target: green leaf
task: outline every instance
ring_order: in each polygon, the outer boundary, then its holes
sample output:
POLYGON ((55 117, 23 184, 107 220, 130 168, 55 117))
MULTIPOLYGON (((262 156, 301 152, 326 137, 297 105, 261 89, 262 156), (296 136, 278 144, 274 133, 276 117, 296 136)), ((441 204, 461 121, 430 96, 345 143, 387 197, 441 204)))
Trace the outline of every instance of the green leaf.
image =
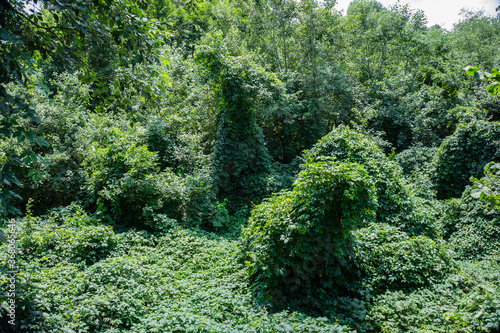
POLYGON ((479 199, 482 193, 483 193, 481 188, 474 186, 471 191, 471 196, 474 198, 479 199))
POLYGON ((39 88, 44 92, 48 94, 49 92, 50 94, 50 90, 49 86, 41 82, 39 82, 38 85, 39 88))
POLYGON ((478 70, 477 66, 468 66, 463 69, 465 70, 467 75, 470 76, 475 76, 475 74, 478 70))
POLYGON ((82 41, 81 40, 78 36, 74 36, 73 39, 75 43, 77 46, 77 47, 81 48, 83 45, 82 41))

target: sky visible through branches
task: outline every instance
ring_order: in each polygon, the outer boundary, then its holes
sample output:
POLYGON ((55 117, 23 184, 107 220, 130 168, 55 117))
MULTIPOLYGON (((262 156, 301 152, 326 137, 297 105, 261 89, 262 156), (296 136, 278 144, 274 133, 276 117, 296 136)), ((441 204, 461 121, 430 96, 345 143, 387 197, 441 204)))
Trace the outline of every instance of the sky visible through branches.
MULTIPOLYGON (((496 16, 495 8, 500 5, 500 0, 415 0, 401 0, 399 4, 409 4, 411 9, 420 9, 424 11, 428 19, 428 25, 431 26, 437 24, 448 30, 452 28, 454 23, 456 23, 464 17, 461 15, 462 9, 475 11, 482 10, 488 16, 496 16)), ((351 1, 352 0, 338 0, 336 7, 339 10, 344 10, 344 15, 351 1)), ((392 6, 398 2, 395 0, 377 0, 387 7, 392 6)))

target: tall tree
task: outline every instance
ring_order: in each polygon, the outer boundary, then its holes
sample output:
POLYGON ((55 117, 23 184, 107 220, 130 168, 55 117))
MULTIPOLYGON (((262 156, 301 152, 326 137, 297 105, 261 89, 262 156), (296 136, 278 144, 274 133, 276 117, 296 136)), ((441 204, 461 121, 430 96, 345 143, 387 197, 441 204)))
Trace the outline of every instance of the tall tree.
MULTIPOLYGON (((33 79, 33 75, 38 69, 41 61, 51 59, 60 59, 65 70, 79 70, 81 79, 95 85, 94 97, 100 96, 106 78, 101 68, 96 68, 95 64, 102 60, 100 55, 91 52, 106 48, 114 50, 121 64, 130 65, 145 61, 155 61, 152 52, 158 44, 161 31, 144 14, 139 5, 140 1, 112 0, 99 1, 85 0, 52 0, 27 2, 20 0, 1 0, 0 5, 0 49, 2 61, 0 63, 0 139, 15 137, 20 141, 28 140, 39 145, 46 145, 44 141, 28 129, 26 122, 39 122, 36 112, 18 96, 13 96, 9 91, 8 85, 14 83, 25 85, 33 79)), ((11 203, 16 197, 14 187, 20 183, 13 172, 13 166, 20 163, 22 158, 26 163, 37 158, 33 151, 26 150, 19 156, 5 156, 0 177, 0 215, 4 217, 17 211, 11 203)))

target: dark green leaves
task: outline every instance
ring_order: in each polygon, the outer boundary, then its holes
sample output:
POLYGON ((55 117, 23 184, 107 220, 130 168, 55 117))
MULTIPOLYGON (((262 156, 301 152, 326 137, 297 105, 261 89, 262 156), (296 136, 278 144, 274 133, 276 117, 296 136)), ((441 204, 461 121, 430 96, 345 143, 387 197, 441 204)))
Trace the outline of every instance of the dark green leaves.
POLYGON ((342 294, 348 290, 350 284, 356 280, 357 269, 352 253, 351 231, 359 225, 372 218, 374 214, 375 196, 373 184, 363 167, 358 164, 337 162, 329 159, 318 161, 308 161, 294 183, 293 191, 281 192, 266 200, 252 211, 248 227, 243 232, 243 249, 246 254, 247 266, 257 298, 278 303, 286 303, 293 301, 304 303, 309 299, 319 300, 326 291, 342 294))

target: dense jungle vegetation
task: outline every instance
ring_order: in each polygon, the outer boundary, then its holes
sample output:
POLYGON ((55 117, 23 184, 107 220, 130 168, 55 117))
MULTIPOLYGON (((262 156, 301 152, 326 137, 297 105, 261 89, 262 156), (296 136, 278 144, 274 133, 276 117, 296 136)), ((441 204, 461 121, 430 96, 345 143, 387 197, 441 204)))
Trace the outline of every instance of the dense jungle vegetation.
POLYGON ((425 14, 402 5, 386 8, 374 0, 354 0, 345 14, 335 10, 335 0, 34 0, 0 0, 0 173, 1 255, 0 332, 500 332, 500 164, 500 72, 500 18, 466 10, 450 32, 438 26, 427 27, 425 14), (15 296, 10 294, 11 272, 15 279, 15 296), (10 314, 15 301, 15 322, 10 314))

